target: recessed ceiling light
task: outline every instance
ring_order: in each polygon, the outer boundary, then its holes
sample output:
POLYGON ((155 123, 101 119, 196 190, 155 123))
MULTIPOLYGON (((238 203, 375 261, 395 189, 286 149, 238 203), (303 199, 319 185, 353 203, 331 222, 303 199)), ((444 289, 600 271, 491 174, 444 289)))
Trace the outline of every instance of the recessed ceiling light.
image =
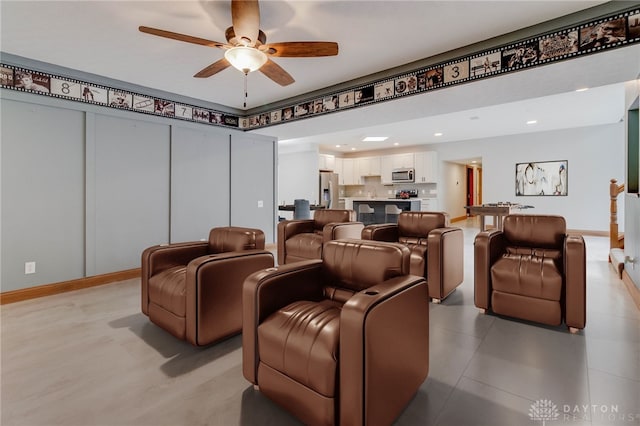
POLYGON ((478 162, 476 160, 472 160, 471 162, 472 164, 476 164, 478 162))
POLYGON ((400 143, 396 142, 395 141, 394 146, 398 146, 399 144, 400 143))
POLYGON ((530 120, 525 123, 528 125, 532 125, 537 124, 537 120, 530 120))
POLYGON ((338 144, 334 146, 337 148, 340 148, 341 146, 342 145, 338 144))
POLYGON ((357 149, 354 147, 352 147, 351 150, 354 151, 357 149))
POLYGON ((370 136, 372 137, 366 137, 361 141, 365 142, 379 142, 384 141, 388 139, 388 137, 376 137, 370 136))
POLYGON ((443 135, 444 134, 440 132, 436 132, 435 134, 434 132, 434 136, 438 137, 443 135))
POLYGON ((586 87, 582 88, 576 89, 576 92, 583 92, 589 90, 589 88, 586 87))

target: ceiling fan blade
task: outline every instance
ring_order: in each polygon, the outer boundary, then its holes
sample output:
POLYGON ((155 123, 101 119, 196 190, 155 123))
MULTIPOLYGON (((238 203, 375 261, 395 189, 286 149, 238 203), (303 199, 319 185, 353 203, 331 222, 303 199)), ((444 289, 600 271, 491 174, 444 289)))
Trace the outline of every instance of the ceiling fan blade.
POLYGON ((298 42, 292 42, 270 43, 260 47, 260 49, 270 56, 281 57, 309 57, 334 56, 338 54, 338 44, 334 42, 310 41, 300 41, 298 42))
POLYGON ((200 71, 193 76, 199 78, 204 78, 209 77, 225 69, 231 65, 224 57, 210 65, 200 71))
POLYGON ((231 4, 232 18, 232 23, 235 34, 238 41, 241 45, 251 46, 255 46, 257 39, 258 41, 260 22, 260 13, 258 0, 232 0, 231 4))
POLYGON ((145 33, 158 36, 172 39, 185 42, 197 44, 205 46, 213 47, 222 48, 226 46, 226 44, 215 41, 209 40, 187 35, 164 30, 144 26, 140 26, 138 31, 145 33))
POLYGON ((259 70, 266 76, 282 86, 286 86, 293 83, 295 81, 291 75, 289 74, 282 68, 274 62, 269 59, 267 61, 259 70))

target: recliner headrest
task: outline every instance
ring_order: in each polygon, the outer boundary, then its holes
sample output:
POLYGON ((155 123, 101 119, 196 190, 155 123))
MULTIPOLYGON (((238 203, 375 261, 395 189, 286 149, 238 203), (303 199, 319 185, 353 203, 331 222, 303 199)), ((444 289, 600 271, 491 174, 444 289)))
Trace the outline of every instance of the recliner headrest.
POLYGON ((398 217, 398 227, 400 236, 409 237, 419 237, 426 238, 431 230, 448 226, 448 219, 446 214, 441 212, 420 212, 408 211, 406 212, 402 212, 398 217))
POLYGON ((219 253, 257 249, 264 249, 265 245, 265 236, 262 230, 256 229, 240 227, 219 227, 211 229, 209 236, 209 253, 219 253))
POLYGON ((509 243, 521 246, 543 248, 561 248, 566 234, 566 224, 565 220, 562 216, 544 215, 529 215, 513 214, 504 217, 503 228, 505 237, 509 243))
POLYGON ((410 249, 401 244, 366 240, 345 239, 326 242, 322 254, 324 271, 331 285, 358 291, 368 288, 396 276, 409 274, 410 249))
POLYGON ((322 229, 326 224, 336 222, 346 222, 355 221, 356 216, 354 210, 344 209, 320 209, 314 211, 314 216, 315 228, 322 229))

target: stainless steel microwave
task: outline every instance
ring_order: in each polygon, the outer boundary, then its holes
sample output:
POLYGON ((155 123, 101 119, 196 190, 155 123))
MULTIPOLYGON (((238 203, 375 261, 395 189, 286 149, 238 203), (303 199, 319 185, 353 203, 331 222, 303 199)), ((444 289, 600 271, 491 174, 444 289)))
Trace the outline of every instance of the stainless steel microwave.
POLYGON ((392 183, 401 183, 414 182, 414 177, 415 173, 413 168, 403 168, 397 169, 392 170, 392 183))

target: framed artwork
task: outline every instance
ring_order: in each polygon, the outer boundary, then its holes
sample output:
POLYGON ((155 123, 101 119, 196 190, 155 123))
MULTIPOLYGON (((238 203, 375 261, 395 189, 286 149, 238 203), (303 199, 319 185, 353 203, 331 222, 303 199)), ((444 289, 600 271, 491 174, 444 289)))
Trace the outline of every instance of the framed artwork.
POLYGON ((564 196, 568 195, 567 185, 568 171, 568 160, 560 161, 533 162, 525 163, 516 163, 516 169, 515 176, 516 196, 564 196))

